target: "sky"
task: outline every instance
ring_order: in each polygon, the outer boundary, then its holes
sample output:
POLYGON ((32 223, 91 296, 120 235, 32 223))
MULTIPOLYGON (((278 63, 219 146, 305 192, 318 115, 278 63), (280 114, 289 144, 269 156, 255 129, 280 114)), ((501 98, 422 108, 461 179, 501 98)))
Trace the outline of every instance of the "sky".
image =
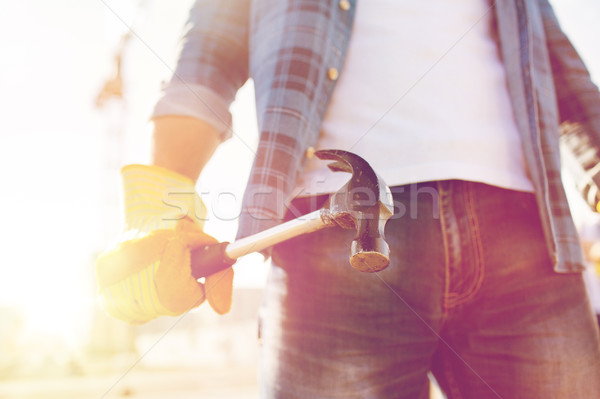
MULTIPOLYGON (((149 131, 148 118, 162 80, 167 79, 174 66, 176 44, 191 1, 168 2, 163 0, 147 1, 141 12, 135 7, 143 2, 120 0, 59 0, 55 1, 27 0, 16 2, 0 0, 0 48, 3 52, 0 62, 0 104, 4 129, 0 137, 0 167, 3 184, 0 193, 0 207, 4 212, 0 235, 4 262, 0 270, 0 308, 16 308, 24 314, 31 333, 55 334, 73 342, 84 336, 91 317, 89 310, 94 304, 93 260, 119 232, 119 167, 129 163, 147 163, 149 158, 149 131), (103 109, 93 108, 96 95, 114 69, 113 58, 122 35, 130 26, 135 32, 135 37, 124 50, 125 100, 111 102, 103 109)), ((224 144, 203 174, 198 187, 215 187, 235 193, 225 198, 237 207, 246 178, 244 163, 251 164, 252 154, 247 145, 256 145, 251 87, 240 92, 243 111, 238 111, 234 128, 239 137, 224 144), (233 167, 224 160, 233 157, 241 166, 233 167)), ((207 224, 206 231, 221 240, 233 240, 235 233, 235 213, 222 206, 214 208, 219 216, 207 224)), ((254 255, 240 261, 236 285, 261 285, 267 268, 260 261, 260 255, 254 255)), ((205 202, 215 205, 216 199, 207 195, 205 202)))
MULTIPOLYGON (((3 265, 0 269, 0 307, 18 307, 26 313, 32 328, 78 337, 89 322, 89 308, 93 302, 93 258, 118 231, 118 166, 130 163, 143 163, 148 161, 149 131, 147 121, 161 81, 167 79, 174 66, 177 39, 191 0, 172 1, 156 0, 143 2, 122 0, 0 0, 0 50, 0 102, 2 130, 0 137, 0 167, 2 179, 0 201, 3 217, 0 232, 3 265), (125 101, 112 103, 103 110, 94 109, 95 97, 112 70, 114 53, 127 26, 131 26, 136 36, 125 49, 125 101), (142 12, 136 11, 137 4, 146 4, 142 12)), ((207 224, 207 231, 221 240, 232 240, 235 233, 235 212, 230 209, 237 209, 253 153, 248 147, 256 147, 255 118, 253 114, 252 89, 250 85, 241 90, 233 107, 235 137, 221 147, 201 177, 198 187, 234 193, 225 204, 216 202, 216 198, 205 196, 206 201, 220 217, 207 224), (236 166, 232 166, 230 159, 236 159, 236 166)), ((600 54, 597 50, 597 39, 600 35, 600 2, 596 0, 554 0, 554 5, 564 28, 575 43, 596 80, 600 82, 600 54)), ((255 256, 239 261, 236 285, 259 285, 264 283, 265 269, 255 256)))

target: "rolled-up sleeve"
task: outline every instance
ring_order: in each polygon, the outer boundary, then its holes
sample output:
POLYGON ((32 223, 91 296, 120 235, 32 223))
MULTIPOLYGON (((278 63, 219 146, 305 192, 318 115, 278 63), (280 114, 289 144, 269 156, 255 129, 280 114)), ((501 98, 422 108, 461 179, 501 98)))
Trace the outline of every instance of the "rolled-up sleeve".
POLYGON ((177 64, 173 75, 162 87, 160 95, 151 116, 153 119, 168 115, 187 116, 203 120, 211 124, 219 133, 223 141, 231 136, 231 116, 229 108, 238 90, 248 78, 248 46, 249 0, 197 0, 191 10, 183 34, 177 64))
POLYGON ((548 45, 551 64, 555 85, 559 109, 561 128, 561 150, 563 163, 572 174, 583 197, 593 210, 600 211, 600 92, 592 80, 588 71, 575 49, 561 28, 551 6, 547 0, 539 0, 541 8, 548 45))

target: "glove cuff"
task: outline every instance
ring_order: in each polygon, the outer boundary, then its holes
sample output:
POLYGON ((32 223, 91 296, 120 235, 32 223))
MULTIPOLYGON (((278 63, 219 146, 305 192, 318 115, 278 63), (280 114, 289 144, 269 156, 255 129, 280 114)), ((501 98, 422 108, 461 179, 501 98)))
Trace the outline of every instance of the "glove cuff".
POLYGON ((178 221, 186 216, 201 225, 206 216, 206 209, 200 198, 196 193, 194 181, 173 171, 161 167, 150 165, 136 165, 125 166, 121 171, 123 190, 125 230, 151 231, 158 229, 173 229, 178 221))

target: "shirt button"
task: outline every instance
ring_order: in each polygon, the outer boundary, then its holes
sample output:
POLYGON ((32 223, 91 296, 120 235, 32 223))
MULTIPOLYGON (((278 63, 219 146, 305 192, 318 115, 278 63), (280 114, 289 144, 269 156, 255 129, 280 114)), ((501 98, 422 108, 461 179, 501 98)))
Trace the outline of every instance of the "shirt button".
POLYGON ((309 147, 308 147, 305 153, 306 158, 311 158, 313 157, 315 152, 315 148, 311 146, 309 147))
POLYGON ((339 73, 337 69, 335 68, 329 68, 328 72, 327 73, 329 79, 333 81, 337 80, 339 75, 339 73))
POLYGON ((339 2, 339 6, 342 10, 347 11, 349 10, 351 6, 350 1, 346 0, 340 0, 339 2))

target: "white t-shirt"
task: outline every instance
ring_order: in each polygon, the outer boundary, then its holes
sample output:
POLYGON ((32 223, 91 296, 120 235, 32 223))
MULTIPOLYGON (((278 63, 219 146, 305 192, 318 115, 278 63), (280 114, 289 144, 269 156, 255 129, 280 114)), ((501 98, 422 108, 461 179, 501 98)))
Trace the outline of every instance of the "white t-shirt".
MULTIPOLYGON (((504 68, 499 56, 497 45, 490 32, 493 13, 486 0, 457 1, 433 0, 419 2, 403 0, 370 0, 359 2, 344 68, 338 81, 325 117, 317 149, 346 149, 364 157, 389 186, 444 179, 458 179, 481 182, 515 190, 534 191, 527 174, 521 142, 510 103, 504 68)), ((297 187, 302 195, 335 192, 348 178, 349 174, 329 172, 323 161, 313 158, 308 161, 297 187)))

